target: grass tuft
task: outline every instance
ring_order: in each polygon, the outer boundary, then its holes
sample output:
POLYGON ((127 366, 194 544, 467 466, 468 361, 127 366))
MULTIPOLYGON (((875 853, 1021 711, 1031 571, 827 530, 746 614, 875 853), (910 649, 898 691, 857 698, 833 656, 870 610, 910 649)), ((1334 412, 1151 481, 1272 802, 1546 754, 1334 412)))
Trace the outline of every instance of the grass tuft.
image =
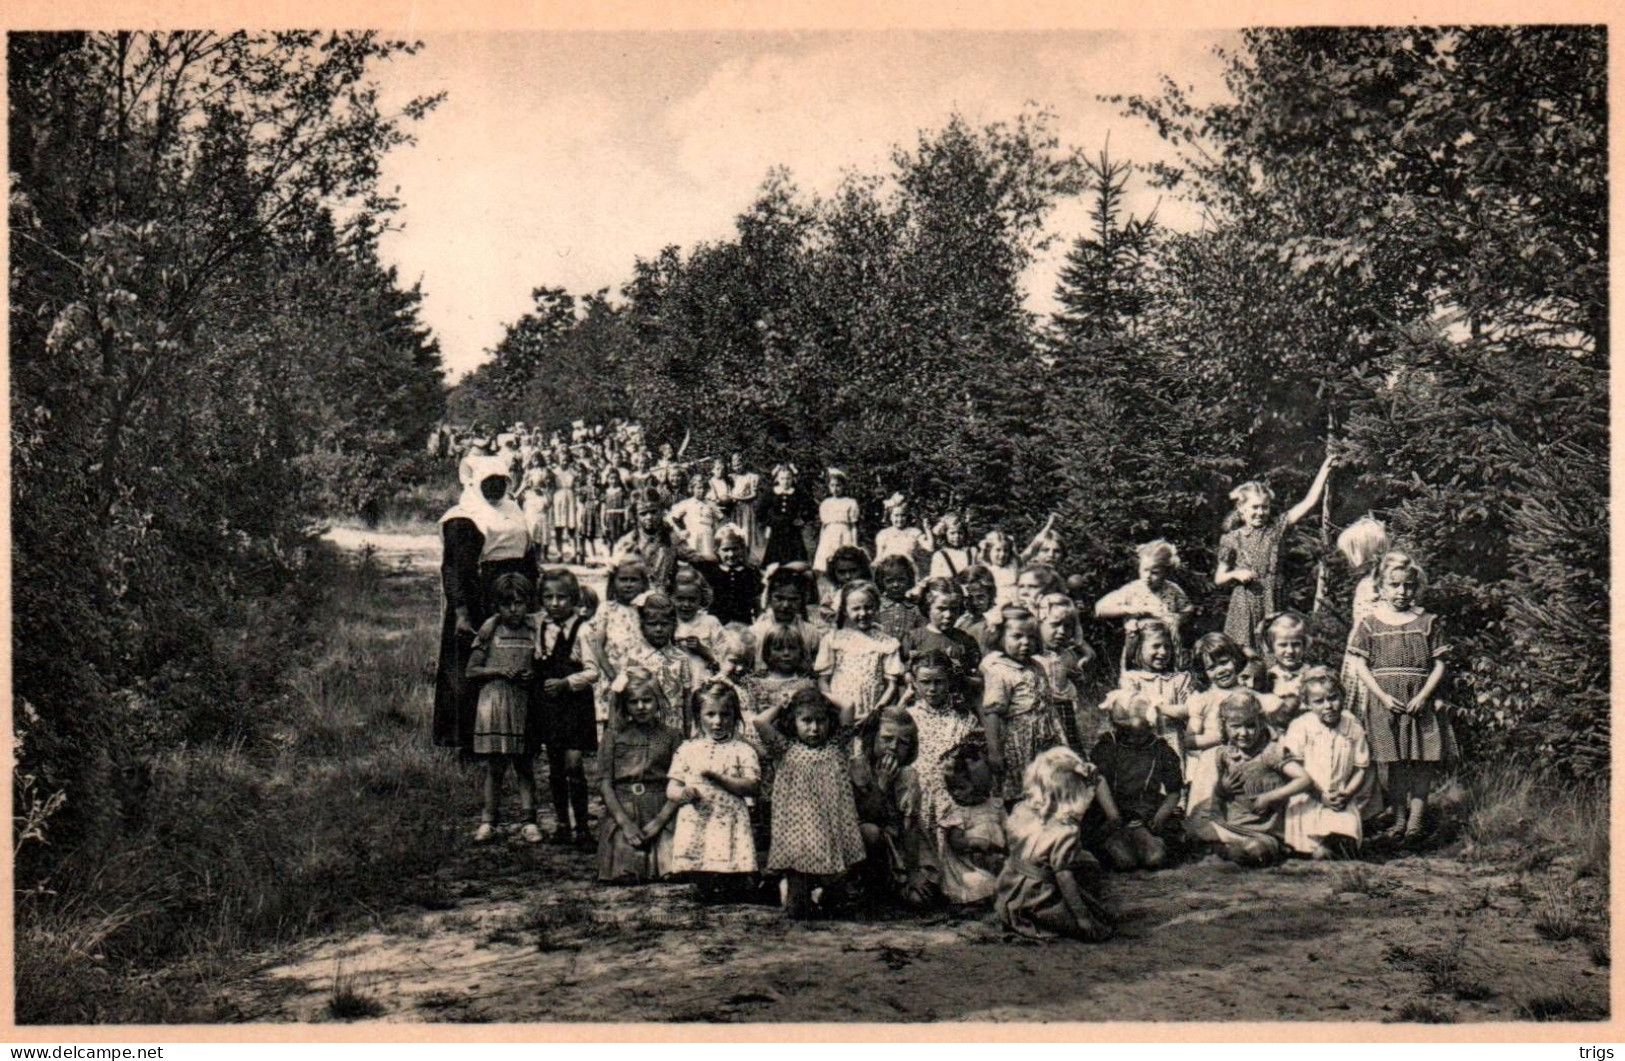
POLYGON ((1356 863, 1338 868, 1332 875, 1332 894, 1353 893, 1379 898, 1391 895, 1397 888, 1397 882, 1391 878, 1383 875, 1375 867, 1362 863, 1356 863))
POLYGON ((335 966, 335 973, 326 1008, 327 1015, 333 1020, 350 1021, 377 1018, 387 1012, 386 1007, 379 1001, 366 993, 363 986, 355 976, 343 974, 342 966, 335 966))
POLYGON ((1472 851, 1480 857, 1513 862, 1524 871, 1543 869, 1563 856, 1577 856, 1574 876, 1607 878, 1609 862, 1609 792, 1606 786, 1591 785, 1581 786, 1553 785, 1522 770, 1505 767, 1487 770, 1468 785, 1462 801, 1465 814, 1464 834, 1472 851))
POLYGON ((1528 997, 1518 1005, 1518 1014, 1521 1019, 1545 1022, 1587 1022, 1604 1021, 1608 1019, 1608 1009, 1605 1003, 1571 988, 1528 997))
POLYGON ((1397 967, 1418 973, 1423 981, 1424 990, 1432 994, 1445 995, 1461 1001, 1480 1001, 1493 997, 1494 993, 1488 986, 1465 975, 1468 964, 1465 936, 1458 935, 1451 943, 1419 951, 1402 945, 1391 945, 1384 952, 1384 961, 1397 967))
POLYGON ((1438 1004, 1426 999, 1408 999, 1389 1022, 1398 1023, 1447 1024, 1455 1023, 1456 1018, 1451 1012, 1438 1004))
POLYGON ((1584 930, 1584 924, 1572 898, 1564 891, 1549 885, 1535 908, 1533 926, 1537 934, 1550 941, 1559 942, 1580 936, 1584 930))

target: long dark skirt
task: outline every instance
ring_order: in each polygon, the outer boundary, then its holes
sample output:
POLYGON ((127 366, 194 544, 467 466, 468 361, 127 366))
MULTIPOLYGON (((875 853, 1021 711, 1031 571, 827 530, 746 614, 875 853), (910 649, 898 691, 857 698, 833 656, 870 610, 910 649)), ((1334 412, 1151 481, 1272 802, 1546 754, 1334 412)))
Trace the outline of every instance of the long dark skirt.
MULTIPOLYGON (((467 679, 466 672, 473 645, 472 637, 457 635, 455 608, 448 602, 444 609, 437 673, 433 723, 433 738, 436 745, 471 751, 478 694, 478 686, 467 679)), ((477 630, 492 614, 494 580, 505 573, 519 573, 533 580, 535 573, 534 562, 528 558, 480 563, 478 586, 467 598, 470 623, 477 630)))

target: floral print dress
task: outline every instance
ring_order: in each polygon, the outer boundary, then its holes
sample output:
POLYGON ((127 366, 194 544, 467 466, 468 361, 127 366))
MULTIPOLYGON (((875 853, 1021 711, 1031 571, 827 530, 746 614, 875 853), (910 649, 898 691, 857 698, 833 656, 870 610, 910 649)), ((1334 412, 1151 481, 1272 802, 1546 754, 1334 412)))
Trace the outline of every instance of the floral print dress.
POLYGON ((757 752, 739 737, 723 741, 702 737, 685 741, 673 757, 668 778, 699 794, 699 799, 684 804, 677 810, 672 841, 671 872, 750 873, 758 869, 749 813, 746 800, 701 777, 706 772, 741 781, 757 780, 761 774, 757 752))
POLYGON ((983 659, 981 669, 984 685, 984 712, 1002 720, 1003 780, 1003 797, 1008 800, 1020 799, 1023 793, 1022 776, 1026 767, 1042 750, 1065 743, 1060 725, 1054 713, 1044 669, 1034 661, 1019 662, 996 650, 983 659))
POLYGON ((884 634, 873 636, 853 628, 832 630, 820 641, 814 666, 815 673, 829 676, 829 695, 837 704, 853 706, 854 723, 860 723, 871 714, 885 693, 890 680, 901 679, 904 673, 898 640, 884 634))
POLYGON ((922 827, 929 836, 935 836, 937 824, 935 818, 941 800, 947 796, 944 757, 971 735, 982 733, 983 729, 980 719, 972 710, 956 711, 950 708, 937 708, 916 701, 908 710, 916 726, 918 742, 916 765, 922 796, 922 827))
POLYGON ((1262 528, 1239 527, 1222 535, 1217 559, 1233 568, 1251 570, 1256 576, 1252 582, 1234 584, 1223 633, 1258 657, 1262 655, 1258 627, 1263 620, 1277 610, 1281 544, 1287 527, 1284 520, 1279 519, 1262 528))

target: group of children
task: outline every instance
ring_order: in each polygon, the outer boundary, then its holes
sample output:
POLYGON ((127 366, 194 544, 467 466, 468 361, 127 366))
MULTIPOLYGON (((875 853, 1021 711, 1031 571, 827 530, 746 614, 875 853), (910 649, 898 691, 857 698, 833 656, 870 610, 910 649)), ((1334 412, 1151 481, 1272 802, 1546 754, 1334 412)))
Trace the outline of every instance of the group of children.
POLYGON ((477 464, 492 457, 502 462, 510 479, 510 495, 523 512, 537 555, 544 561, 600 564, 615 552, 619 543, 636 531, 639 505, 654 507, 666 529, 678 533, 698 555, 713 560, 715 531, 728 522, 741 529, 752 557, 761 559, 768 531, 760 529, 759 510, 771 509, 769 493, 760 489, 761 477, 746 468, 742 453, 684 461, 670 443, 661 443, 657 457, 651 452, 639 422, 615 420, 607 424, 576 422, 570 432, 545 433, 521 422, 495 434, 478 425, 469 431, 466 453, 459 460, 459 476, 466 488, 477 464))
POLYGON ((1234 587, 1224 627, 1186 644, 1193 605, 1171 578, 1180 565, 1177 548, 1160 539, 1139 548, 1139 578, 1093 603, 1093 615, 1125 623, 1118 680, 1081 636, 1079 581, 1057 573, 1065 553, 1051 521, 1021 556, 997 530, 969 548, 961 521, 947 517, 929 531, 909 525, 906 500, 894 495, 872 559, 847 529, 819 538, 815 561, 754 566, 751 536, 727 523, 700 544, 680 526, 670 572, 629 548, 611 558, 606 599, 596 606, 567 568, 543 567, 534 588, 520 575, 499 579, 495 614, 479 632, 466 674, 480 685, 474 751, 490 764, 479 841, 493 837, 501 778, 511 763, 519 782, 524 839, 538 842, 530 761, 546 747, 558 843, 596 844, 599 880, 610 883, 690 878, 709 900, 748 900, 767 883, 793 918, 860 896, 914 906, 994 904, 1005 924, 1021 934, 1103 940, 1114 931, 1098 887, 1104 872, 1157 868, 1193 852, 1258 866, 1295 854, 1321 859, 1354 855, 1376 821, 1398 842, 1421 837, 1428 790, 1455 750, 1447 713, 1435 701, 1447 652, 1436 618, 1418 607, 1423 571, 1369 516, 1343 532, 1338 545, 1360 575, 1342 672, 1315 664, 1309 619, 1278 605, 1283 531, 1312 508, 1333 464, 1327 460, 1306 499, 1278 518, 1268 486, 1249 482, 1234 492, 1236 526, 1221 541, 1215 584, 1234 587), (587 755, 603 810, 589 836, 587 755))

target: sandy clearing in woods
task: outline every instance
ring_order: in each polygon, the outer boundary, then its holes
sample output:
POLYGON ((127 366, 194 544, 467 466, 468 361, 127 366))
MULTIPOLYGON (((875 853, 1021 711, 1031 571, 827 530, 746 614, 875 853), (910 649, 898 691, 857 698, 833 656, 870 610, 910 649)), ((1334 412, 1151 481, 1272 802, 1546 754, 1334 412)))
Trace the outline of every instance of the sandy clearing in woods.
MULTIPOLYGON (((1294 862, 1266 871, 1245 871, 1211 860, 1158 873, 1112 877, 1110 901, 1122 918, 1119 938, 1107 944, 1031 943, 1007 937, 990 915, 871 916, 791 925, 771 906, 701 907, 681 884, 605 889, 594 884, 592 853, 524 845, 511 836, 507 843, 466 850, 432 877, 404 882, 396 909, 359 912, 354 927, 271 957, 252 977, 224 987, 220 998, 245 1021, 325 1021, 335 976, 382 1007, 384 1021, 526 1022, 627 1021, 1077 1021, 1394 1020, 1405 1003, 1421 999, 1458 1022, 1519 1019, 1519 1005, 1533 997, 1563 992, 1607 1008, 1610 970, 1596 965, 1583 938, 1550 943, 1535 933, 1533 912, 1548 890, 1599 891, 1599 881, 1572 882, 1563 864, 1523 874, 1506 866, 1427 856, 1345 866, 1294 862)), ((373 541, 381 561, 423 580, 429 608, 439 547, 435 536, 334 530, 328 537, 347 549, 373 541)))

